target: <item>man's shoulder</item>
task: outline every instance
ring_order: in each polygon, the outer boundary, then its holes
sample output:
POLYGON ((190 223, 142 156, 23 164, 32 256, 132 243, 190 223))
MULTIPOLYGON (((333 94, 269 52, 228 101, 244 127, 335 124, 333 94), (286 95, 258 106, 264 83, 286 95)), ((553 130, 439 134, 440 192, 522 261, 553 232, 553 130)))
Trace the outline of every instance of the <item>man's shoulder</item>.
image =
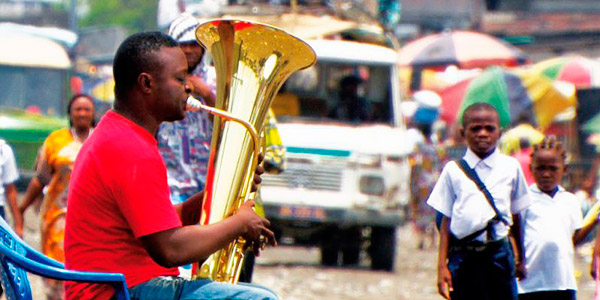
POLYGON ((153 144, 137 130, 123 124, 117 122, 113 123, 100 123, 86 144, 89 144, 88 148, 92 151, 109 155, 112 157, 122 157, 128 161, 144 157, 152 152, 155 148, 157 152, 157 147, 155 143, 153 144))

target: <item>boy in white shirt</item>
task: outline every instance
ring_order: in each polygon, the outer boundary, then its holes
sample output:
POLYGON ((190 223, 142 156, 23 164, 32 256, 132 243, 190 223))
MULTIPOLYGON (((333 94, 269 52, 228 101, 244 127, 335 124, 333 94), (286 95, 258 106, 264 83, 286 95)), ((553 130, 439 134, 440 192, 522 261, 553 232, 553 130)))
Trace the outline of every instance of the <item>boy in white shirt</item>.
POLYGON ((468 148, 462 162, 450 162, 446 164, 427 202, 430 206, 443 215, 440 230, 440 243, 438 259, 438 291, 444 298, 453 300, 470 299, 493 299, 502 300, 517 299, 517 290, 516 277, 521 278, 525 276, 525 258, 523 250, 519 213, 530 205, 530 199, 526 183, 520 165, 515 159, 500 153, 497 149, 497 142, 501 134, 497 110, 492 105, 485 103, 475 103, 464 110, 460 132, 466 139, 468 148), (515 260, 508 237, 510 232, 514 240, 517 253, 515 260), (480 180, 489 192, 487 197, 478 187, 475 180, 480 180), (471 179, 467 173, 479 179, 471 179))

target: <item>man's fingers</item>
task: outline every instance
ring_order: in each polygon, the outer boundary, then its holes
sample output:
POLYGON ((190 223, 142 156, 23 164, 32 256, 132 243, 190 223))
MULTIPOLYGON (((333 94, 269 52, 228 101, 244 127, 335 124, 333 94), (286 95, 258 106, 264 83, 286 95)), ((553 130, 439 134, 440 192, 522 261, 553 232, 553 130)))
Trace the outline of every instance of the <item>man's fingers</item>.
POLYGON ((445 283, 441 283, 443 284, 438 284, 438 292, 442 297, 446 299, 450 299, 449 296, 449 294, 447 286, 445 283))

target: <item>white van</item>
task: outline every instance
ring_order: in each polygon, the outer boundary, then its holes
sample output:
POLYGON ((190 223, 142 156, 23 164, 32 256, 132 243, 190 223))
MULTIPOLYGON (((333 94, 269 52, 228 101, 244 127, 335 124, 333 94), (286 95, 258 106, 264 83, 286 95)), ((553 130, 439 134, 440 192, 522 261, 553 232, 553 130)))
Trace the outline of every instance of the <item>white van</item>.
POLYGON ((407 140, 400 108, 400 86, 397 65, 397 51, 381 46, 345 41, 323 40, 308 41, 318 55, 316 65, 291 76, 276 98, 272 107, 278 118, 278 130, 287 149, 285 171, 277 175, 263 175, 261 193, 267 217, 272 223, 280 242, 321 247, 322 264, 330 265, 359 263, 363 247, 368 251, 373 269, 393 270, 396 239, 396 227, 405 221, 405 209, 408 203, 410 170, 407 158, 413 147, 407 140), (340 91, 341 82, 350 83, 351 87, 344 92, 340 91), (349 103, 354 105, 345 106, 341 103, 349 103))

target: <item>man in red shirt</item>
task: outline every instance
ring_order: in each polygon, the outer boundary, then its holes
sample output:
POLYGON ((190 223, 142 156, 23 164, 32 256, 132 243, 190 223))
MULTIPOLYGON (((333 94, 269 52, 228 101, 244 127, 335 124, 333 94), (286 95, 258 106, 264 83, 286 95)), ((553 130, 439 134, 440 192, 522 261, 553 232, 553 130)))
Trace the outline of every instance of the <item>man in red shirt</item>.
MULTIPOLYGON (((192 92, 187 82, 187 63, 184 54, 172 38, 160 32, 145 32, 132 35, 123 42, 117 51, 114 62, 115 92, 116 99, 113 110, 107 112, 82 148, 74 165, 69 188, 65 238, 65 264, 68 269, 76 270, 124 273, 132 299, 277 299, 277 295, 265 288, 247 285, 233 285, 205 280, 190 281, 178 277, 177 266, 203 260, 240 236, 251 242, 259 243, 261 234, 270 244, 275 245, 274 234, 268 229, 269 221, 254 214, 252 202, 244 203, 236 214, 218 223, 206 226, 197 226, 203 194, 196 194, 180 205, 174 206, 170 202, 166 168, 159 153, 155 135, 160 122, 183 119, 187 96, 192 92)), ((66 299, 110 299, 114 293, 108 285, 69 282, 65 284, 66 299)))

